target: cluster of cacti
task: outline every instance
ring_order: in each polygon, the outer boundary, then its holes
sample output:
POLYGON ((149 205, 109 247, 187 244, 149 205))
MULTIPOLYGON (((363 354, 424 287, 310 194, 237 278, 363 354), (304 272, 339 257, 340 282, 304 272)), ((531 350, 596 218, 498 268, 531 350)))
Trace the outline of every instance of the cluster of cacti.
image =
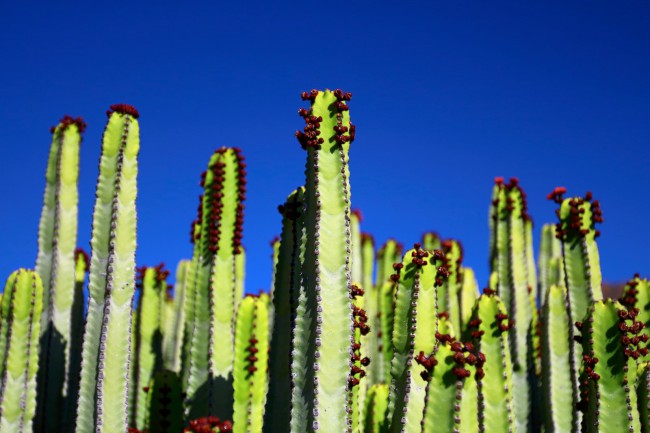
POLYGON ((564 199, 565 188, 556 188, 548 197, 559 204, 557 225, 543 225, 537 267, 532 244, 533 226, 518 179, 496 178, 490 210, 490 279, 480 295, 473 270, 464 265, 462 244, 429 231, 406 253, 400 243, 389 239, 377 251, 373 237, 361 231, 362 215, 351 207, 349 151, 356 132, 349 115, 350 92, 312 90, 301 95, 311 106, 298 110, 306 125, 296 136, 307 155, 304 185, 293 191, 279 208, 282 219, 281 236, 273 241, 273 269, 270 294, 244 295, 245 254, 242 242, 246 177, 244 158, 238 148, 216 149, 202 177, 198 216, 191 224, 192 258, 178 263, 173 290, 163 265, 135 268, 136 206, 139 141, 138 111, 127 105, 112 105, 104 134, 92 229, 91 256, 76 249, 79 151, 84 121, 66 116, 53 131, 35 271, 18 270, 8 278, 2 298, 0 324, 0 433, 27 432, 97 433, 266 432, 411 433, 650 432, 650 360, 646 328, 650 323, 650 283, 637 275, 626 285, 621 301, 603 300, 595 224, 603 221, 600 206, 590 195, 564 199), (90 274, 87 300, 83 297, 86 272, 90 274))

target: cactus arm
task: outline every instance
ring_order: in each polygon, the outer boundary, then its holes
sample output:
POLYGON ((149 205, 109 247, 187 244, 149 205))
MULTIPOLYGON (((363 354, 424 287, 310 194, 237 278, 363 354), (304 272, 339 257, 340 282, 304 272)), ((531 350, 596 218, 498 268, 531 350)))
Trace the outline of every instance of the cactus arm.
POLYGON ((465 330, 472 314, 472 309, 479 295, 478 288, 478 284, 473 270, 468 267, 461 267, 462 277, 462 281, 459 298, 461 323, 461 327, 458 329, 459 334, 465 330))
POLYGON ((192 278, 192 313, 191 339, 187 378, 186 418, 197 418, 208 413, 213 413, 225 418, 231 418, 232 402, 232 368, 233 326, 234 316, 238 303, 237 293, 244 289, 237 281, 237 275, 243 271, 243 264, 235 257, 241 253, 242 224, 246 184, 243 158, 238 149, 220 148, 212 156, 202 182, 205 190, 199 206, 199 215, 193 226, 193 238, 195 242, 194 256, 195 268, 192 278))
POLYGON ((641 351, 648 352, 640 343, 629 342, 630 339, 638 335, 643 325, 634 319, 638 311, 626 311, 616 302, 608 299, 594 302, 582 327, 583 353, 583 373, 581 381, 585 381, 589 384, 582 391, 588 391, 588 402, 582 401, 582 407, 586 409, 584 416, 585 433, 626 431, 640 431, 639 415, 634 387, 636 382, 637 366, 636 359, 641 351))
POLYGON ((351 278, 353 283, 358 284, 363 284, 363 273, 362 238, 360 224, 362 219, 361 212, 355 209, 350 212, 350 228, 351 236, 350 234, 351 250, 351 278))
POLYGON ((486 289, 481 297, 477 300, 469 326, 470 334, 474 341, 474 347, 485 355, 484 376, 478 380, 479 424, 479 432, 483 433, 494 432, 515 432, 515 427, 512 376, 512 363, 509 350, 507 316, 504 304, 498 297, 494 295, 492 290, 486 289))
POLYGON ((83 346, 81 378, 77 414, 77 433, 100 433, 106 431, 122 431, 126 429, 131 315, 131 304, 134 292, 136 219, 135 201, 137 193, 137 157, 139 150, 139 128, 136 111, 131 107, 121 105, 112 107, 104 134, 91 241, 92 251, 89 290, 90 295, 83 346))
POLYGON ((438 305, 438 313, 444 312, 448 313, 452 327, 459 336, 462 329, 461 318, 461 307, 460 298, 462 279, 462 267, 463 253, 461 243, 455 240, 444 240, 442 244, 444 254, 443 265, 450 274, 438 291, 439 300, 438 305))
POLYGON ((185 314, 186 310, 190 264, 190 260, 181 260, 178 264, 176 269, 174 289, 173 308, 172 313, 165 321, 170 323, 169 328, 170 332, 166 332, 164 336, 163 347, 163 356, 165 368, 173 372, 180 373, 181 371, 183 337, 185 333, 185 314))
POLYGON ((262 293, 261 297, 248 296, 241 302, 236 321, 234 361, 233 370, 234 379, 233 383, 234 391, 233 433, 260 433, 262 429, 262 424, 267 387, 268 339, 268 300, 263 298, 268 296, 262 293))
MULTIPOLYGON (((454 419, 455 415, 453 407, 456 402, 457 389, 457 377, 451 372, 455 364, 452 358, 453 352, 448 344, 443 343, 437 345, 433 356, 437 363, 434 367, 427 384, 424 414, 422 424, 422 433, 447 432, 451 432, 454 428, 454 419)), ((422 374, 427 374, 421 365, 422 374)))
POLYGON ((154 373, 152 377, 149 385, 147 410, 148 408, 147 421, 147 432, 152 433, 173 433, 182 431, 182 427, 183 413, 182 408, 181 385, 178 373, 168 370, 162 370, 154 373))
POLYGON ((390 281, 390 277, 393 273, 393 264, 397 262, 401 262, 402 251, 400 246, 394 239, 389 239, 379 250, 377 253, 377 286, 381 287, 385 282, 390 281))
POLYGON ((365 412, 364 418, 365 422, 363 430, 363 433, 388 433, 388 423, 386 416, 388 405, 389 387, 384 384, 374 384, 369 388, 364 408, 365 412))
POLYGON ((36 406, 36 376, 38 369, 38 345, 40 330, 41 315, 43 310, 43 287, 40 277, 34 271, 18 270, 9 278, 3 301, 3 310, 2 333, 3 339, 2 380, 0 392, 0 431, 4 432, 31 433, 36 406))
POLYGON ((541 342, 542 346, 542 389, 543 399, 544 425, 546 432, 571 432, 575 422, 573 415, 578 399, 578 391, 572 378, 570 365, 572 361, 570 343, 570 326, 566 300, 566 289, 560 286, 552 285, 545 292, 546 296, 543 309, 541 342))
POLYGON ((391 365, 394 352, 393 348, 392 337, 394 321, 394 284, 386 280, 380 287, 380 297, 379 301, 381 329, 380 342, 380 346, 382 358, 383 383, 390 383, 391 379, 391 365))
MULTIPOLYGON (((364 349, 369 358, 372 362, 367 370, 367 382, 366 389, 376 383, 380 383, 383 379, 381 367, 382 354, 380 350, 381 326, 380 301, 380 293, 377 286, 373 285, 374 258, 375 253, 373 236, 363 232, 362 237, 362 252, 363 270, 362 287, 366 288, 365 301, 365 307, 371 332, 368 336, 364 338, 364 349)), ((362 419, 365 419, 365 411, 362 415, 362 419)))
POLYGON ((57 429, 61 428, 61 412, 70 396, 68 371, 70 363, 71 313, 74 296, 75 251, 77 232, 79 156, 81 137, 85 124, 81 118, 75 120, 66 115, 53 131, 53 137, 46 175, 46 188, 39 229, 39 250, 36 262, 36 269, 44 284, 44 311, 41 318, 40 366, 38 380, 38 405, 35 423, 39 431, 46 427, 57 429))
POLYGON ((427 232, 422 235, 422 245, 425 250, 429 251, 433 251, 437 249, 441 249, 442 246, 440 237, 437 233, 433 232, 427 232))
POLYGON ((280 241, 273 244, 279 244, 277 262, 275 267, 273 295, 272 299, 274 316, 271 343, 269 397, 267 404, 265 425, 265 431, 271 432, 280 431, 290 432, 290 413, 291 405, 286 403, 287 395, 291 395, 291 343, 292 335, 295 330, 294 323, 295 307, 293 290, 299 291, 300 277, 300 245, 302 241, 302 220, 301 215, 303 210, 304 188, 299 188, 291 193, 284 205, 280 206, 279 210, 282 215, 282 229, 280 241))
POLYGON ((650 432, 650 366, 647 362, 640 365, 638 373, 638 379, 636 389, 638 398, 639 416, 642 433, 646 433, 650 432))
POLYGON ((195 329, 195 317, 196 289, 197 263, 196 257, 189 261, 186 277, 185 292, 184 320, 182 340, 182 347, 180 363, 181 365, 181 386, 184 394, 186 392, 189 384, 190 364, 193 348, 191 345, 195 329))
POLYGON ((142 292, 137 313, 136 343, 134 347, 134 360, 136 367, 134 380, 135 402, 132 424, 141 429, 145 428, 147 413, 148 394, 145 389, 150 383, 154 372, 160 369, 162 365, 162 336, 161 299, 165 296, 166 288, 164 271, 160 268, 149 267, 141 270, 141 286, 142 292))
POLYGON ((426 389, 426 382, 419 373, 420 369, 413 360, 415 355, 420 352, 429 353, 433 351, 438 324, 436 316, 437 305, 436 288, 442 285, 441 274, 438 269, 442 256, 437 253, 431 257, 416 244, 416 248, 406 253, 400 273, 399 284, 396 293, 393 339, 394 354, 391 369, 392 382, 391 387, 391 400, 395 403, 390 409, 392 418, 391 432, 412 432, 419 431, 423 414, 426 389))
POLYGON ((316 325, 307 358, 315 358, 312 368, 314 395, 308 427, 309 431, 341 432, 348 431, 347 397, 352 326, 352 311, 350 299, 350 229, 349 225, 350 197, 348 154, 352 133, 349 115, 345 101, 350 96, 339 91, 313 92, 304 96, 312 100, 311 109, 301 111, 306 121, 305 132, 297 134, 299 140, 308 153, 306 172, 306 194, 308 198, 306 221, 307 244, 305 258, 305 279, 306 291, 314 295, 316 307, 316 325), (350 135, 345 135, 345 131, 350 131, 350 135))

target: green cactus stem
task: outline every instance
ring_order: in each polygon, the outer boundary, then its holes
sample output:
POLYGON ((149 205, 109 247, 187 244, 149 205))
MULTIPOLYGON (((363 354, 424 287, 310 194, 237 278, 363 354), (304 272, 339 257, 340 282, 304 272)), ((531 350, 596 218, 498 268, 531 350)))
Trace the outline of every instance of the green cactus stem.
MULTIPOLYGON (((482 379, 477 376, 479 429, 479 433, 502 432, 511 433, 515 431, 514 409, 516 405, 513 399, 513 385, 512 381, 513 371, 508 339, 508 332, 510 324, 504 303, 495 295, 495 291, 487 288, 477 301, 468 328, 468 334, 477 350, 484 354, 485 360, 483 367, 484 373, 482 379)), ((524 397, 517 395, 517 400, 524 397)))
POLYGON ((513 391, 517 398, 514 416, 517 433, 526 433, 531 427, 529 420, 531 409, 531 388, 529 378, 534 368, 532 351, 531 332, 535 333, 533 315, 534 296, 531 281, 535 281, 531 274, 529 252, 532 246, 529 235, 530 229, 529 223, 530 217, 527 212, 526 197, 516 178, 511 178, 509 183, 505 183, 503 178, 496 178, 495 182, 491 212, 492 218, 491 224, 492 230, 491 269, 497 273, 497 292, 505 305, 508 313, 513 319, 513 328, 509 334, 513 366, 513 391))
POLYGON ((363 218, 361 211, 357 209, 353 209, 350 213, 350 229, 351 233, 350 237, 351 241, 351 274, 352 282, 356 284, 362 284, 363 280, 363 262, 362 251, 361 230, 360 225, 363 218))
POLYGON ((163 361, 166 369, 173 372, 181 373, 183 359, 182 355, 183 349, 184 336, 186 333, 186 314, 188 299, 188 284, 190 273, 191 260, 181 260, 177 266, 175 276, 175 283, 173 289, 174 294, 172 311, 164 321, 169 324, 169 332, 164 332, 163 349, 163 361))
POLYGON ((177 433, 182 431, 183 419, 181 388, 180 378, 177 372, 166 370, 154 372, 147 390, 147 398, 148 396, 146 423, 148 433, 177 433))
POLYGON ((243 289, 243 282, 237 280, 243 276, 243 258, 237 256, 244 254, 241 244, 243 229, 243 217, 246 186, 244 159, 239 148, 219 148, 211 158, 207 170, 202 176, 201 184, 205 191, 200 200, 198 217, 192 225, 195 245, 193 261, 196 265, 191 279, 193 296, 192 331, 186 389, 187 395, 185 406, 187 418, 195 418, 209 413, 230 419, 232 412, 232 399, 233 327, 234 317, 243 289))
MULTIPOLYGON (((478 399, 477 380, 483 376, 484 355, 476 350, 472 343, 462 343, 457 341, 451 335, 438 333, 434 353, 428 356, 421 352, 416 358, 417 363, 423 368, 421 375, 427 382, 424 416, 422 423, 422 433, 473 432, 478 432, 478 399)), ((441 323, 439 328, 448 327, 448 322, 445 326, 441 323)))
POLYGON ((620 301, 622 305, 628 308, 632 308, 635 307, 639 309, 639 313, 637 319, 645 324, 646 327, 650 327, 650 280, 643 278, 641 278, 637 272, 632 279, 625 284, 620 301))
POLYGON ((78 247, 75 251, 75 284, 73 301, 70 320, 71 325, 70 344, 70 359, 68 375, 69 381, 68 387, 71 398, 66 399, 63 410, 61 425, 61 432, 73 432, 74 428, 76 404, 76 400, 79 390, 79 382, 82 354, 84 322, 84 289, 86 281, 86 276, 89 270, 90 262, 90 256, 83 250, 78 247))
POLYGON ((11 274, 6 283, 2 303, 2 319, 0 323, 0 375, 1 379, 0 398, 0 432, 31 433, 36 405, 36 377, 39 366, 38 359, 39 340, 44 291, 41 279, 36 272, 21 269, 11 274))
POLYGON ((77 235, 79 158, 81 138, 86 126, 85 122, 80 118, 74 119, 66 115, 56 127, 52 128, 52 141, 46 174, 46 184, 43 207, 39 226, 38 253, 36 264, 36 271, 42 279, 44 287, 44 309, 41 319, 41 335, 38 383, 38 401, 35 425, 37 430, 53 429, 57 431, 61 429, 62 413, 69 400, 73 401, 77 398, 69 388, 70 355, 71 347, 71 316, 75 291, 75 251, 77 235))
POLYGON ((555 232, 556 228, 554 224, 544 224, 542 227, 541 239, 538 262, 539 273, 538 290, 538 300, 543 301, 546 297, 546 292, 551 285, 565 285, 564 280, 562 258, 562 245, 555 232))
POLYGON ((135 287, 136 207, 139 137, 138 113, 132 106, 120 104, 112 106, 108 113, 109 120, 104 132, 91 240, 92 252, 90 268, 89 300, 83 346, 80 386, 77 412, 76 433, 95 433, 125 431, 127 427, 129 354, 131 343, 131 305, 135 287))
POLYGON ((545 292, 546 296, 543 307, 541 332, 542 356, 542 398, 544 418, 543 420, 546 433, 552 433, 576 431, 578 420, 574 415, 579 396, 577 386, 572 378, 571 367, 573 360, 571 353, 571 337, 566 288, 552 284, 545 292))
POLYGON ((386 416, 388 406, 389 386, 385 384, 374 384, 369 389, 366 397, 365 408, 363 433, 388 433, 389 426, 386 416))
POLYGON ((162 308, 167 287, 166 279, 169 273, 162 264, 155 267, 143 267, 137 269, 138 275, 136 286, 141 292, 137 312, 135 339, 133 346, 133 355, 131 361, 134 365, 134 373, 132 387, 134 395, 134 404, 131 415, 131 424, 140 429, 145 429, 148 413, 147 407, 149 398, 146 392, 154 373, 162 368, 162 357, 163 321, 162 308))
POLYGON ((626 311, 617 302, 607 299, 594 302, 588 311, 586 319, 583 323, 579 322, 575 325, 581 329, 583 347, 581 377, 581 400, 578 408, 584 411, 583 432, 587 433, 604 432, 640 432, 640 424, 635 385, 637 376, 637 359, 648 354, 646 346, 649 337, 641 331, 645 328, 643 323, 636 320, 639 310, 635 308, 626 311))
POLYGON ((392 335, 393 331, 394 301, 394 291, 395 285, 390 276, 395 272, 394 265, 401 262, 403 246, 394 240, 390 239, 381 247, 377 254, 378 269, 377 274, 376 290, 379 297, 378 303, 380 328, 376 336, 378 340, 378 350, 381 354, 381 361, 373 364, 379 364, 380 375, 383 379, 383 383, 390 383, 391 379, 390 371, 393 356, 392 335))
POLYGON ((650 432, 650 363, 646 362, 639 366, 637 377, 638 377, 636 388, 638 402, 640 425, 641 423, 641 432, 646 433, 650 432))
POLYGON ((350 421, 347 405, 350 377, 349 365, 353 331, 352 306, 350 297, 351 273, 350 194, 348 155, 350 144, 354 138, 354 127, 350 122, 347 102, 352 96, 341 91, 321 91, 303 92, 303 99, 311 101, 311 108, 298 111, 305 121, 304 132, 297 132, 297 137, 303 148, 307 150, 306 183, 307 211, 305 222, 307 241, 304 264, 304 281, 307 297, 306 314, 315 314, 306 359, 308 365, 313 365, 306 380, 309 387, 303 395, 309 406, 306 414, 293 412, 292 416, 302 419, 307 416, 307 431, 342 432, 349 431, 350 421))
POLYGON ((462 328, 461 320, 460 301, 460 295, 462 284, 462 267, 463 253, 462 246, 459 241, 449 239, 441 242, 442 250, 444 254, 443 265, 448 271, 449 275, 442 286, 438 290, 438 313, 448 312, 450 324, 453 330, 451 335, 460 336, 462 328))
POLYGON ((413 360, 418 352, 431 353, 434 348, 436 334, 438 330, 436 313, 437 309, 436 288, 441 286, 448 273, 442 265, 443 253, 438 250, 432 255, 421 249, 421 244, 415 244, 413 249, 406 252, 402 263, 395 265, 396 273, 391 277, 396 287, 394 321, 392 340, 394 353, 391 368, 392 380, 391 384, 389 414, 392 432, 419 432, 422 419, 427 383, 419 373, 420 369, 413 360))
MULTIPOLYGON (((381 311, 380 307, 381 295, 378 286, 373 285, 373 281, 375 254, 374 238, 369 233, 362 233, 361 237, 362 247, 363 276, 361 287, 367 288, 364 297, 364 307, 368 317, 368 323, 372 332, 365 337, 363 343, 366 354, 373 361, 367 371, 367 382, 366 389, 375 384, 383 382, 381 343, 381 311)), ((365 413, 362 413, 362 419, 364 419, 365 413)))
POLYGON ((438 249, 442 249, 441 239, 439 235, 435 232, 425 232, 422 236, 422 241, 421 241, 423 248, 428 251, 433 251, 438 249))
MULTIPOLYGON (((293 340, 296 333, 303 333, 304 329, 297 327, 298 316, 296 310, 300 301, 302 259, 304 255, 304 188, 300 187, 291 193, 284 204, 278 208, 282 216, 282 230, 279 242, 278 257, 275 271, 273 295, 272 299, 274 316, 271 342, 269 370, 270 374, 269 393, 265 415, 264 429, 268 432, 290 432, 291 412, 292 404, 287 404, 287 396, 291 396, 293 391, 291 374, 292 350, 304 352, 304 344, 293 348, 293 340)), ((305 367, 295 372, 295 380, 300 384, 304 383, 305 367)))
POLYGON ((238 310, 236 324, 233 374, 234 378, 233 384, 234 390, 233 433, 262 433, 264 410, 268 385, 269 320, 268 311, 269 302, 268 295, 263 293, 258 296, 248 295, 241 302, 238 310))
POLYGON ((471 317, 473 307, 479 295, 478 284, 473 269, 466 267, 461 268, 462 275, 461 279, 462 283, 459 296, 461 323, 460 333, 464 332, 471 317))

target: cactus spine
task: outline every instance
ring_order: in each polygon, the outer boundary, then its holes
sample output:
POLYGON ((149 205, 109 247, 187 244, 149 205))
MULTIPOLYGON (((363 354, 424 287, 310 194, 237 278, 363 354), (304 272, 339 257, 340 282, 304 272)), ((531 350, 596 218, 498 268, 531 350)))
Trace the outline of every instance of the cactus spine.
POLYGON ((191 279, 193 296, 192 331, 190 349, 189 372, 187 376, 186 416, 193 419, 208 413, 213 413, 229 419, 232 411, 232 369, 234 340, 233 335, 234 315, 239 301, 238 294, 243 291, 243 284, 236 279, 243 274, 243 259, 236 257, 242 253, 241 245, 243 221, 243 213, 246 187, 244 159, 239 149, 219 148, 211 157, 207 171, 201 177, 205 191, 200 201, 198 218, 193 224, 194 256, 195 270, 191 279))
POLYGON ((233 433, 262 433, 264 409, 268 387, 268 350, 269 336, 268 295, 262 294, 258 297, 249 295, 242 300, 237 313, 235 337, 235 351, 233 371, 234 380, 233 384, 234 389, 233 433))
POLYGON ((71 349, 71 315, 75 290, 75 258, 74 253, 77 237, 79 159, 81 136, 87 124, 80 118, 74 119, 66 115, 56 127, 51 128, 53 134, 46 176, 46 185, 43 208, 39 225, 38 256, 36 262, 36 271, 43 281, 44 291, 44 309, 41 319, 40 365, 38 379, 38 401, 36 425, 40 431, 46 428, 61 429, 62 411, 74 401, 75 395, 69 388, 70 353, 71 349))
POLYGON ((131 306, 135 285, 136 207, 139 137, 138 113, 132 106, 114 105, 108 113, 109 119, 104 133, 91 240, 92 252, 90 268, 89 301, 83 347, 80 387, 78 403, 76 433, 125 431, 127 427, 129 353, 131 344, 131 306))
POLYGON ((517 396, 517 402, 515 406, 516 433, 525 433, 532 427, 529 422, 531 407, 531 386, 529 379, 532 367, 532 346, 530 338, 533 322, 533 315, 531 298, 532 290, 531 282, 533 279, 529 269, 527 223, 530 218, 527 212, 526 198, 515 177, 506 185, 502 178, 497 178, 495 182, 492 205, 492 238, 491 262, 492 270, 497 272, 497 291, 513 320, 513 328, 510 333, 510 350, 512 355, 514 392, 517 396))
POLYGON ((2 319, 0 323, 0 375, 1 379, 0 398, 0 433, 31 433, 36 403, 36 376, 38 369, 38 345, 43 307, 43 286, 39 275, 32 271, 21 269, 11 274, 6 283, 2 303, 2 319))
MULTIPOLYGON (((302 259, 304 255, 304 188, 301 187, 291 193, 284 204, 278 207, 282 217, 282 230, 279 245, 277 264, 274 271, 273 309, 274 315, 269 368, 270 373, 269 396, 266 409, 265 432, 290 431, 291 409, 297 396, 291 394, 301 388, 292 386, 291 369, 296 356, 292 355, 293 351, 305 351, 300 342, 295 348, 293 341, 297 333, 305 332, 296 322, 298 303, 304 300, 304 292, 301 299, 301 287, 302 259), (285 403, 288 395, 292 395, 290 404, 285 403)), ((296 383, 303 384, 305 374, 304 367, 298 371, 294 371, 296 383)))
MULTIPOLYGON (((303 93, 303 99, 311 101, 311 108, 299 110, 306 123, 304 131, 296 134, 303 148, 307 150, 306 184, 307 210, 305 221, 307 240, 304 265, 304 277, 307 295, 307 311, 316 316, 311 328, 310 345, 306 357, 312 368, 306 380, 309 387, 305 400, 309 401, 307 431, 341 432, 348 431, 350 419, 347 409, 347 397, 351 375, 349 366, 353 332, 352 309, 350 297, 351 273, 350 193, 348 159, 349 144, 354 138, 354 128, 350 123, 347 102, 352 95, 339 91, 315 91, 303 93)), ((300 417, 305 414, 295 414, 300 417)))

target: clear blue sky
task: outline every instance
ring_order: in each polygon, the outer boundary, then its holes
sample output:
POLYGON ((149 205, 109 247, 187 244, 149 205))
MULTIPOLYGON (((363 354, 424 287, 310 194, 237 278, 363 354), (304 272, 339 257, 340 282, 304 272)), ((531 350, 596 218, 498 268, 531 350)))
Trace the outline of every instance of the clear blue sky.
POLYGON ((0 274, 3 279, 16 267, 33 267, 50 134, 47 129, 65 113, 86 118, 88 125, 81 156, 79 245, 88 247, 104 112, 111 103, 131 103, 140 110, 142 150, 138 205, 139 221, 137 262, 141 265, 164 261, 173 269, 179 259, 192 255, 187 233, 197 205, 199 176, 213 150, 221 145, 242 147, 247 158, 249 182, 244 239, 248 252, 247 290, 267 289, 271 278, 270 239, 281 230, 277 207, 291 190, 304 182, 305 154, 292 135, 301 125, 299 91, 336 86, 354 93, 350 111, 358 132, 351 153, 352 202, 366 215, 363 227, 381 241, 392 236, 410 245, 428 228, 464 241, 466 264, 476 269, 482 287, 487 279, 487 210, 494 176, 518 176, 529 197, 529 206, 538 231, 543 222, 554 222, 554 204, 544 198, 558 184, 578 195, 590 189, 601 202, 605 219, 599 244, 605 280, 626 280, 636 271, 649 276, 650 214, 650 2, 637 0, 623 2, 599 1, 502 2, 498 1, 431 2, 260 2, 4 2, 0 8, 0 149, 0 191, 3 203, 0 215, 0 274))

